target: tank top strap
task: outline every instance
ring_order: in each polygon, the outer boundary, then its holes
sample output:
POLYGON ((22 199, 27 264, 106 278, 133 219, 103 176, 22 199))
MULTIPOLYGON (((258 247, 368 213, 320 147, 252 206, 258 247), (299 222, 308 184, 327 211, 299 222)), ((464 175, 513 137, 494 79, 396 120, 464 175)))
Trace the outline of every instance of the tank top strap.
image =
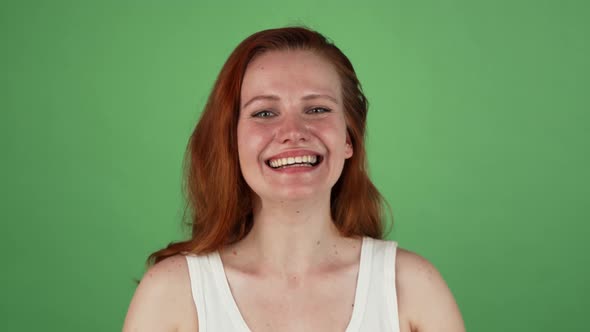
POLYGON ((205 291, 204 279, 202 275, 203 266, 207 259, 207 256, 203 256, 190 254, 186 254, 185 256, 187 263, 191 286, 192 297, 197 311, 199 331, 205 331, 207 324, 207 317, 205 313, 205 298, 204 289, 205 291))
POLYGON ((205 255, 185 255, 188 267, 191 285, 192 294, 198 317, 199 332, 234 331, 249 332, 237 310, 231 306, 233 301, 218 252, 216 251, 205 255))
POLYGON ((384 241, 384 252, 383 259, 385 290, 385 299, 387 304, 386 306, 391 312, 390 316, 393 331, 399 331, 399 316, 397 299, 396 278, 396 260, 398 243, 394 241, 384 241))
POLYGON ((398 245, 396 241, 378 240, 374 239, 373 262, 373 268, 371 272, 371 287, 369 296, 372 307, 377 311, 381 311, 381 317, 368 320, 375 322, 379 321, 380 327, 379 331, 388 331, 399 332, 399 319, 396 284, 396 269, 395 271, 397 249, 398 245))

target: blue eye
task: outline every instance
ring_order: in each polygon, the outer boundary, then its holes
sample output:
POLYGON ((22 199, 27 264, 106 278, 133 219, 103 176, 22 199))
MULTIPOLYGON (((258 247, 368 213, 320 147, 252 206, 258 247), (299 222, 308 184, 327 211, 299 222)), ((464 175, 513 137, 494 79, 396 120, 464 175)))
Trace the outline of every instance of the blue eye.
POLYGON ((275 115, 270 111, 265 110, 263 111, 257 112, 252 115, 252 117, 257 117, 262 118, 271 117, 275 115))
POLYGON ((330 110, 326 108, 320 107, 314 107, 307 111, 309 113, 317 113, 317 114, 330 112, 330 110))

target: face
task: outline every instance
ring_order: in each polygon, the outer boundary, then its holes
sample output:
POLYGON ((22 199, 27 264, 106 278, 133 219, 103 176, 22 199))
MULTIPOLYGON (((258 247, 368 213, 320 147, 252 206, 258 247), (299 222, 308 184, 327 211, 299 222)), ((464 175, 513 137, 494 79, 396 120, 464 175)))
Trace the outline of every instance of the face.
POLYGON ((271 51, 258 56, 247 67, 242 86, 237 134, 239 158, 242 173, 248 185, 263 200, 293 200, 329 198, 331 189, 341 175, 345 160, 351 157, 353 153, 347 133, 339 76, 331 64, 321 57, 309 51, 271 51))

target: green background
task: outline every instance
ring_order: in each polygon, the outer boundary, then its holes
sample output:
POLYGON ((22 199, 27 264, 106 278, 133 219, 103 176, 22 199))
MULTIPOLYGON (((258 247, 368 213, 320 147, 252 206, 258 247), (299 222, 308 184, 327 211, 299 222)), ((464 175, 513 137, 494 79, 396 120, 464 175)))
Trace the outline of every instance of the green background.
POLYGON ((590 5, 585 1, 476 1, 472 0, 376 1, 321 1, 301 0, 282 3, 275 1, 226 2, 222 1, 1 1, 0 9, 1 251, 0 331, 120 331, 134 288, 133 279, 142 276, 146 255, 172 241, 182 239, 181 163, 185 146, 221 65, 238 42, 257 30, 302 23, 330 36, 353 61, 370 102, 368 145, 371 176, 394 210, 395 232, 390 238, 430 259, 445 277, 457 300, 469 331, 585 331, 590 305, 589 267, 590 105, 590 5))

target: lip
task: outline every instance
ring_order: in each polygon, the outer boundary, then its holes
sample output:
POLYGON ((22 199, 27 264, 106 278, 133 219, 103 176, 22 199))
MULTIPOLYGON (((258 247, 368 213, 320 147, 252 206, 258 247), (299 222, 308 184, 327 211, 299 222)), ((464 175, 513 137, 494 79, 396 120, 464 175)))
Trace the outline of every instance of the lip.
POLYGON ((312 150, 300 149, 290 150, 282 152, 271 157, 265 160, 264 164, 274 172, 287 173, 301 173, 310 172, 316 170, 318 166, 322 163, 323 159, 323 155, 317 152, 312 150), (318 157, 319 161, 314 166, 310 167, 292 167, 278 168, 274 168, 270 166, 270 161, 275 159, 284 158, 303 156, 307 156, 308 155, 314 155, 318 157))

